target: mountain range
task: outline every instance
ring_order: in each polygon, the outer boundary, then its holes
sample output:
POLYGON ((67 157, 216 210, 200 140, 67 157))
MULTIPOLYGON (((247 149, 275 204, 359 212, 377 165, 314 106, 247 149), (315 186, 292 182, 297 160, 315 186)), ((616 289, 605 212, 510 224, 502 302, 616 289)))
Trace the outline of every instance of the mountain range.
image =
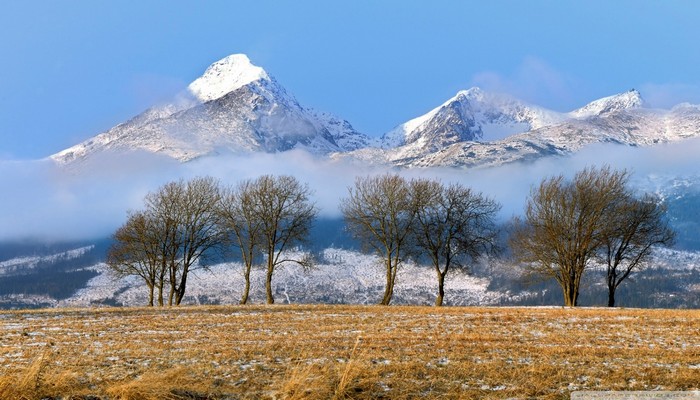
POLYGON ((347 120, 302 106, 291 94, 262 68, 254 65, 245 54, 234 54, 214 63, 182 93, 170 102, 150 109, 84 142, 49 157, 60 165, 70 165, 105 152, 144 151, 167 156, 183 162, 203 157, 256 152, 276 153, 300 148, 318 156, 406 167, 448 166, 453 167, 494 166, 549 156, 571 154, 593 143, 612 143, 633 146, 645 146, 700 136, 700 105, 681 104, 669 110, 654 109, 647 106, 639 92, 634 90, 596 100, 571 112, 559 112, 525 102, 504 94, 490 93, 477 88, 462 91, 433 110, 399 125, 378 139, 358 132, 347 120))

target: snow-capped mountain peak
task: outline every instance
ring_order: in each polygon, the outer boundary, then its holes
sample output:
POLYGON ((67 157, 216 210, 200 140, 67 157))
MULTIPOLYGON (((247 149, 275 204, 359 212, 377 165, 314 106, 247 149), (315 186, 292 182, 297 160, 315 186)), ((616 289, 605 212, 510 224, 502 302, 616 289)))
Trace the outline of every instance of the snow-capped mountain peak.
POLYGON ((619 111, 633 109, 642 107, 644 105, 644 101, 640 94, 637 90, 633 89, 630 91, 599 99, 592 102, 583 107, 571 112, 570 115, 575 118, 586 118, 594 116, 600 116, 619 111))
POLYGON ((459 92, 441 105, 425 114, 396 127, 382 138, 384 148, 404 147, 396 153, 399 158, 414 158, 421 154, 434 152, 438 148, 465 141, 489 141, 498 140, 511 135, 525 132, 564 120, 564 116, 559 113, 529 104, 506 95, 488 92, 476 87, 459 92))
POLYGON ((203 75, 190 84, 187 91, 172 103, 150 109, 115 127, 84 142, 53 155, 51 159, 63 165, 82 160, 107 150, 120 152, 136 150, 165 155, 183 162, 205 156, 227 153, 278 152, 301 148, 318 155, 352 150, 370 145, 370 139, 355 130, 347 121, 305 108, 272 77, 261 68, 253 64, 245 54, 234 54, 217 61, 207 68, 203 75), (177 101, 185 97, 187 101, 177 101))
POLYGON ((472 101, 481 102, 485 101, 486 96, 487 98, 487 93, 479 87, 473 87, 466 90, 461 90, 448 102, 456 100, 462 100, 466 99, 472 101))
POLYGON ((219 98, 237 89, 257 80, 270 80, 269 76, 264 69, 251 63, 250 59, 244 54, 233 54, 222 59, 209 66, 203 75, 191 83, 188 87, 189 91, 198 99, 202 102, 214 100, 219 98))

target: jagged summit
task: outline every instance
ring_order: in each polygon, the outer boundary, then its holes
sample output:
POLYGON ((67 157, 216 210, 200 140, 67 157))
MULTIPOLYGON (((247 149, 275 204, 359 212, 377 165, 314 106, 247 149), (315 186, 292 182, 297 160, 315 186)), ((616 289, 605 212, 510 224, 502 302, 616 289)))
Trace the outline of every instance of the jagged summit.
POLYGON ((214 63, 208 67, 203 75, 194 81, 188 86, 188 90, 198 99, 203 102, 210 101, 221 97, 252 82, 259 80, 270 80, 269 76, 264 69, 251 63, 250 59, 244 54, 233 54, 222 59, 214 63))
POLYGON ((555 123, 565 118, 563 115, 522 101, 506 95, 488 92, 476 87, 459 92, 441 105, 425 114, 398 126, 384 136, 382 141, 384 149, 397 148, 392 154, 392 159, 407 162, 423 157, 457 143, 480 141, 493 141, 502 139, 511 135, 525 132, 555 123))
POLYGON ((578 109, 571 112, 570 115, 575 118, 586 118, 594 116, 600 116, 624 110, 628 110, 643 107, 644 103, 645 103, 640 93, 634 89, 629 90, 629 91, 611 96, 602 98, 594 101, 578 109))
POLYGON ((176 100, 171 103, 150 109, 123 123, 86 141, 51 156, 54 161, 64 165, 80 161, 106 151, 119 152, 142 151, 160 154, 185 162, 199 157, 230 153, 268 152, 272 153, 301 148, 318 155, 353 150, 371 143, 366 136, 354 130, 347 121, 302 107, 295 98, 260 67, 254 65, 245 54, 234 54, 217 61, 207 68, 203 75, 190 84, 186 93, 177 99, 188 98, 185 102, 176 100))

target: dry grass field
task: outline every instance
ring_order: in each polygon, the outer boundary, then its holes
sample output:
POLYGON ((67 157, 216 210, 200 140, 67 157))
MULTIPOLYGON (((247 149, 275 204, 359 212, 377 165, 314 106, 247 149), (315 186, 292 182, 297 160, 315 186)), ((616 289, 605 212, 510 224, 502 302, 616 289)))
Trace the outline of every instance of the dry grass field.
POLYGON ((221 306, 213 307, 155 308, 64 309, 0 312, 0 399, 289 399, 530 398, 566 399, 572 390, 700 390, 700 311, 536 308, 455 308, 352 306, 221 306))

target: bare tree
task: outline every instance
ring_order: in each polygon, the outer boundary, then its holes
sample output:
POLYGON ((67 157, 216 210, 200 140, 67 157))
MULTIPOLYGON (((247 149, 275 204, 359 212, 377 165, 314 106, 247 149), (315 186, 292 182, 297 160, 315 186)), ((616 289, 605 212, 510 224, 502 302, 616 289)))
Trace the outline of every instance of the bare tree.
POLYGON ((606 229, 604 229, 601 250, 601 257, 606 266, 606 281, 608 288, 608 307, 615 307, 615 291, 623 281, 635 270, 643 267, 650 257, 654 246, 663 245, 667 246, 672 244, 675 238, 675 233, 664 219, 666 209, 657 197, 650 195, 646 195, 639 199, 629 196, 621 197, 606 219, 606 229))
POLYGON ((438 285, 438 294, 434 305, 439 306, 443 305, 445 276, 452 267, 465 267, 467 261, 496 249, 497 230, 494 219, 501 206, 497 202, 458 184, 444 185, 437 181, 421 179, 409 182, 416 209, 416 222, 414 228, 416 244, 430 259, 437 275, 438 285))
POLYGON ((160 305, 162 305, 162 290, 164 279, 164 273, 161 267, 161 256, 159 252, 159 246, 157 233, 149 216, 142 212, 135 212, 129 214, 126 222, 117 230, 113 236, 114 243, 110 248, 107 255, 107 264, 118 277, 133 276, 138 276, 143 279, 149 291, 148 306, 154 306, 154 293, 157 286, 160 290, 160 305))
POLYGON ((231 243, 240 250, 243 265, 244 287, 241 298, 240 304, 247 304, 250 290, 250 276, 253 265, 262 247, 262 219, 258 218, 254 201, 254 192, 255 186, 252 180, 247 180, 225 191, 222 196, 219 210, 221 223, 225 231, 229 233, 231 243))
POLYGON ((272 280, 275 269, 284 262, 294 262, 304 266, 310 266, 310 258, 306 257, 301 259, 289 258, 284 258, 285 252, 295 245, 303 243, 307 239, 313 222, 317 215, 317 209, 310 199, 311 192, 308 186, 300 183, 297 179, 291 176, 278 176, 264 175, 249 183, 250 204, 252 208, 248 223, 259 224, 256 228, 260 235, 260 247, 266 259, 266 299, 268 304, 275 303, 272 291, 272 280))
POLYGON ((179 282, 173 286, 175 290, 175 304, 179 305, 184 297, 189 270, 197 264, 208 251, 220 245, 224 239, 219 228, 217 211, 220 199, 220 188, 218 182, 209 176, 178 182, 182 189, 178 203, 180 208, 179 242, 180 246, 179 271, 179 282))
MULTIPOLYGON (((179 305, 184 297, 189 272, 202 258, 204 254, 219 244, 222 238, 217 221, 217 208, 220 196, 218 183, 212 178, 204 177, 186 181, 182 180, 166 184, 154 192, 149 193, 145 199, 146 206, 143 214, 148 222, 148 236, 157 252, 161 270, 167 275, 164 280, 170 284, 168 305, 179 305)), ((162 288, 158 303, 162 303, 162 288)))
POLYGON ((526 263, 526 268, 531 272, 554 278, 562 288, 565 306, 577 306, 581 277, 602 243, 606 219, 617 200, 626 196, 626 185, 629 174, 625 171, 614 171, 607 167, 597 169, 591 167, 577 173, 572 181, 568 181, 561 175, 541 181, 540 186, 532 190, 526 206, 524 221, 517 221, 515 230, 511 238, 511 246, 519 260, 526 263))
POLYGON ((386 282, 385 291, 380 304, 388 305, 391 300, 398 270, 402 262, 409 256, 411 248, 411 227, 414 221, 416 213, 408 183, 405 179, 397 175, 388 174, 380 176, 369 176, 356 179, 354 187, 348 189, 348 197, 342 200, 340 207, 350 232, 366 247, 373 249, 375 253, 384 259, 386 274, 386 282))

